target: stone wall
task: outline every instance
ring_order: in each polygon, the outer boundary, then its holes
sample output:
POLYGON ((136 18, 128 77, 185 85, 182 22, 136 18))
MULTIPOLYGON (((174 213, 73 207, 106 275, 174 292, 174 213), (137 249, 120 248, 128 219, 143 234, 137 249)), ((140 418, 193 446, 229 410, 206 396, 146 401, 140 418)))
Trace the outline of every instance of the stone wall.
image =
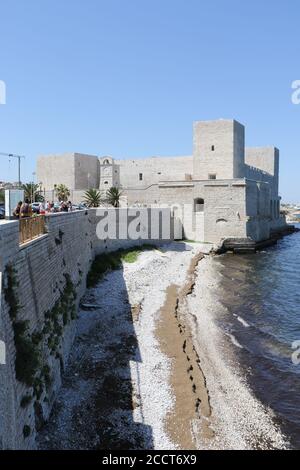
MULTIPOLYGON (((47 233, 34 241, 20 247, 18 221, 0 223, 0 275, 2 279, 0 297, 0 341, 5 344, 6 352, 5 361, 0 362, 0 449, 34 449, 36 431, 49 414, 61 383, 61 374, 66 365, 76 329, 76 315, 79 302, 86 289, 86 277, 93 259, 97 254, 146 243, 160 244, 163 240, 99 240, 96 234, 96 227, 99 221, 95 210, 55 214, 46 217, 47 233), (32 348, 30 361, 20 371, 18 360, 22 359, 22 350, 32 348), (34 366, 37 357, 40 357, 39 364, 35 366, 34 380, 30 379, 27 369, 34 366), (25 334, 20 333, 20 326, 25 329, 25 334)), ((133 220, 134 215, 128 219, 133 220)))
POLYGON ((275 147, 246 147, 245 152, 245 163, 253 167, 255 167, 274 176, 275 176, 278 170, 279 162, 278 163, 279 155, 279 150, 275 147))
POLYGON ((37 164, 37 181, 42 183, 42 187, 49 191, 54 191, 54 186, 57 184, 63 184, 70 188, 75 189, 75 162, 74 153, 65 153, 61 155, 56 155, 42 156, 38 157, 37 164))
POLYGON ((267 182, 242 179, 182 182, 167 182, 151 186, 150 188, 132 191, 125 191, 128 203, 133 204, 138 201, 142 204, 149 205, 158 203, 173 208, 177 206, 182 207, 178 211, 177 217, 181 220, 185 238, 194 240, 217 243, 222 239, 229 238, 251 238, 255 241, 260 241, 269 238, 270 232, 270 227, 279 225, 276 221, 279 216, 279 210, 271 210, 271 184, 267 182), (201 220, 194 210, 194 204, 197 199, 204 199, 204 215, 201 220))
POLYGON ((245 148, 245 155, 246 171, 245 176, 250 179, 254 179, 257 181, 262 181, 270 183, 272 198, 278 198, 279 180, 279 150, 274 147, 255 147, 253 148, 245 148))
POLYGON ((204 210, 205 216, 204 227, 205 241, 218 243, 220 240, 233 237, 237 239, 246 237, 246 213, 245 208, 246 188, 246 184, 244 180, 234 180, 230 181, 216 181, 206 185, 205 188, 204 210))
POLYGON ((85 190, 91 188, 98 188, 100 183, 99 177, 100 171, 100 166, 98 158, 99 157, 87 155, 75 153, 74 157, 75 173, 75 182, 74 189, 79 190, 85 190))
MULTIPOLYGON (((99 186, 100 167, 98 157, 90 155, 75 153, 64 153, 66 154, 58 155, 40 156, 37 161, 37 181, 42 183, 42 187, 49 192, 53 192, 55 185, 62 184, 66 185, 70 190, 85 190, 89 188, 98 188, 99 186)), ((53 195, 51 199, 55 198, 53 195)))
POLYGON ((217 179, 230 179, 244 177, 244 126, 233 120, 217 120, 215 121, 200 121, 194 123, 194 149, 193 153, 194 157, 194 179, 199 180, 208 180, 211 175, 215 175, 217 179))
POLYGON ((267 240, 270 235, 270 225, 272 220, 270 210, 270 196, 271 192, 270 185, 267 183, 248 180, 246 190, 246 210, 248 217, 246 228, 248 237, 255 241, 267 240))
POLYGON ((143 159, 133 159, 115 160, 115 164, 119 169, 121 187, 125 189, 138 189, 148 187, 163 181, 178 181, 192 178, 193 170, 193 158, 190 156, 181 156, 177 157, 154 157, 143 159))
POLYGON ((162 183, 158 186, 160 191, 159 198, 159 203, 163 205, 168 205, 173 209, 177 204, 173 201, 180 201, 177 205, 182 206, 182 209, 178 210, 178 217, 181 217, 185 238, 194 240, 217 243, 222 239, 227 237, 244 238, 246 235, 246 224, 247 218, 245 205, 246 197, 246 183, 244 179, 238 179, 234 180, 196 181, 191 182, 171 183, 162 183), (198 213, 196 209, 197 200, 203 200, 203 213, 198 213))

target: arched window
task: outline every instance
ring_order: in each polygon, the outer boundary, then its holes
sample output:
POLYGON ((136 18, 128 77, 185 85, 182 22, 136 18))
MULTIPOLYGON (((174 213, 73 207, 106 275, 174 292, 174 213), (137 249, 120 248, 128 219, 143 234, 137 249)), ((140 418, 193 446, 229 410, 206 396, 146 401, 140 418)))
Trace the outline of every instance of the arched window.
POLYGON ((103 163, 105 165, 109 165, 110 163, 108 159, 105 159, 103 163))
POLYGON ((220 218, 216 220, 216 224, 223 226, 227 224, 228 221, 226 220, 228 219, 220 218))
POLYGON ((108 185, 109 184, 108 181, 104 181, 104 185, 108 185))
POLYGON ((204 199, 200 198, 196 198, 194 201, 194 211, 197 212, 204 212, 204 199))

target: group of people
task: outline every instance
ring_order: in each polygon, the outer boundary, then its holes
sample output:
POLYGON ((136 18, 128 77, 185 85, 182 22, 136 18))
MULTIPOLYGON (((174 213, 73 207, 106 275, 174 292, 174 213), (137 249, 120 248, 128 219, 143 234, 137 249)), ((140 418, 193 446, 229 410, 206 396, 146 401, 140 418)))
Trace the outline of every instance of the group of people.
POLYGON ((19 201, 13 213, 14 217, 17 218, 24 218, 31 217, 33 213, 31 206, 28 199, 25 199, 25 202, 19 201))
POLYGON ((65 202, 61 202, 56 204, 52 202, 48 201, 45 203, 43 202, 39 203, 39 207, 36 207, 36 211, 32 209, 32 204, 30 204, 29 199, 26 198, 24 202, 19 201, 13 213, 14 217, 19 219, 22 218, 27 218, 33 216, 34 213, 37 213, 41 215, 45 215, 46 213, 63 212, 70 212, 73 210, 72 201, 65 202))
POLYGON ((47 201, 47 202, 44 207, 45 212, 51 213, 58 212, 71 212, 73 209, 72 203, 71 201, 65 202, 61 202, 58 204, 52 203, 54 202, 47 201))

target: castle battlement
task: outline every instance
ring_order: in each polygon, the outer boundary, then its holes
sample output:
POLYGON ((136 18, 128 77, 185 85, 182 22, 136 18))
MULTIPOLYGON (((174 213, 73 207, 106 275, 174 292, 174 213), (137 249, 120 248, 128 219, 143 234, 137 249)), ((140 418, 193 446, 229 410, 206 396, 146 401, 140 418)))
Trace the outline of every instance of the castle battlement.
POLYGON ((43 184, 48 199, 54 199, 54 185, 65 184, 71 191, 71 197, 74 202, 81 202, 87 189, 96 188, 104 192, 113 186, 120 187, 127 205, 176 204, 191 204, 202 207, 204 214, 198 225, 185 221, 184 226, 188 238, 203 241, 215 242, 227 237, 249 237, 257 241, 268 238, 272 229, 282 222, 280 216, 280 200, 278 192, 279 170, 279 150, 275 147, 263 147, 249 148, 245 147, 245 127, 235 120, 229 119, 208 121, 195 121, 193 127, 193 156, 156 157, 127 159, 116 159, 111 156, 97 156, 72 153, 59 155, 42 156, 38 158, 37 169, 38 178, 43 184), (238 183, 241 178, 245 181, 244 186, 238 183), (201 204, 194 204, 196 200, 205 201, 201 204))

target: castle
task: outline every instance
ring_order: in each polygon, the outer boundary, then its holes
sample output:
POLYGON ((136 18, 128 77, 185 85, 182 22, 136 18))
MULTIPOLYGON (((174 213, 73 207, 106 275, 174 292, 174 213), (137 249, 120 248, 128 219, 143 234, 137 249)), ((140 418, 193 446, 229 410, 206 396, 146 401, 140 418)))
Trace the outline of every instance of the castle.
POLYGON ((145 159, 115 159, 109 156, 100 157, 75 153, 39 157, 37 165, 38 180, 42 182, 47 199, 53 199, 55 184, 65 184, 71 191, 71 197, 74 202, 83 201, 84 193, 88 188, 98 188, 103 191, 113 186, 121 188, 123 196, 123 204, 130 206, 141 206, 162 205, 171 207, 175 217, 182 225, 185 237, 192 240, 217 243, 221 240, 232 240, 255 244, 270 239, 271 234, 285 226, 285 219, 280 214, 280 198, 278 192, 279 166, 279 151, 276 147, 245 148, 245 129, 243 125, 234 120, 223 120, 194 122, 193 137, 193 155, 176 157, 153 157, 145 159))

